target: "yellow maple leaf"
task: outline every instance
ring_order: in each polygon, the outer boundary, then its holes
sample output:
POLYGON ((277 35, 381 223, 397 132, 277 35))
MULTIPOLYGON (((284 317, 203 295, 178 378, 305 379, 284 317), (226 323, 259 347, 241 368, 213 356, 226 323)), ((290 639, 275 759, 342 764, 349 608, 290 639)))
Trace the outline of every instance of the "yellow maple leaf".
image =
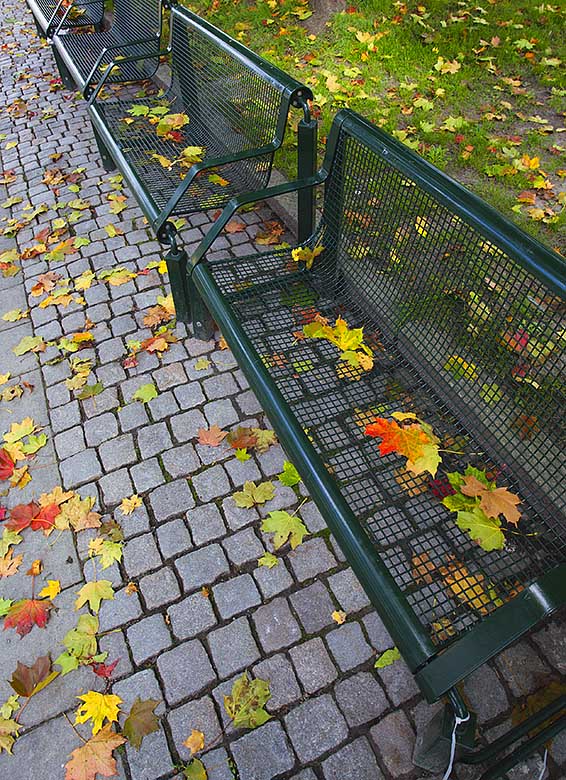
POLYGON ((61 486, 57 486, 50 492, 41 494, 39 501, 40 506, 48 506, 52 504, 60 505, 74 496, 74 491, 64 491, 61 486))
POLYGON ((297 262, 301 261, 305 262, 306 267, 309 271, 316 257, 324 251, 324 246, 319 245, 312 249, 308 247, 301 247, 292 250, 292 259, 297 262))
POLYGON ((60 581, 56 580, 51 580, 47 579, 47 585, 39 592, 38 597, 41 598, 47 598, 51 600, 57 596, 61 591, 61 586, 60 581))
POLYGON ((10 479, 10 486, 15 487, 19 489, 23 489, 32 479, 27 465, 22 467, 14 470, 10 479))
POLYGON ((10 428, 10 431, 4 434, 4 441, 11 443, 19 441, 26 436, 32 434, 38 427, 31 417, 25 417, 21 423, 13 423, 10 428))
POLYGON ((4 374, 0 374, 0 385, 7 383, 10 378, 11 374, 12 373, 8 372, 4 374))
POLYGON ((107 580, 98 580, 88 582, 78 591, 74 609, 78 610, 88 602, 90 608, 93 612, 98 613, 100 606, 102 600, 114 600, 114 591, 111 582, 107 580))
POLYGON ((136 508, 140 507, 143 503, 141 498, 136 494, 134 494, 131 496, 123 499, 120 505, 120 509, 124 515, 129 515, 133 513, 136 508))
POLYGON ((332 619, 339 625, 341 625, 346 621, 347 617, 346 613, 344 611, 340 610, 335 610, 331 615, 332 619))
POLYGON ((118 721, 119 706, 122 702, 121 698, 114 694, 103 694, 93 691, 88 691, 86 694, 76 697, 84 703, 77 710, 75 720, 75 724, 80 724, 85 723, 89 720, 92 720, 92 731, 93 735, 102 729, 104 721, 108 720, 110 723, 118 721))
POLYGON ((205 741, 205 737, 204 733, 198 730, 193 729, 191 733, 187 739, 182 744, 189 749, 192 755, 200 751, 204 748, 205 741))

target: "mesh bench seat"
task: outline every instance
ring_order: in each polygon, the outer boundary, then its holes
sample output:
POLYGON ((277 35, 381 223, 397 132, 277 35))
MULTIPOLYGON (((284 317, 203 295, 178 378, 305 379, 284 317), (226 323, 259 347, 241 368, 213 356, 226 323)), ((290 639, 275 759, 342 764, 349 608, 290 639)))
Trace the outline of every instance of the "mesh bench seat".
POLYGON ((473 750, 475 723, 455 686, 468 675, 566 603, 566 501, 563 488, 566 473, 564 407, 566 396, 566 266, 563 259, 522 233, 485 204, 390 137, 347 109, 334 121, 322 170, 312 179, 237 198, 223 213, 191 259, 189 277, 193 321, 196 337, 210 338, 214 317, 283 444, 429 702, 447 697, 449 705, 421 739, 414 762, 433 771, 445 769, 455 717, 467 721, 456 731, 461 760, 472 763, 490 760, 485 779, 498 777, 566 725, 566 697, 556 700, 532 726, 512 730, 495 746, 502 752, 550 716, 550 725, 525 742, 508 757, 494 762, 490 749, 473 750), (207 251, 239 205, 324 183, 324 210, 317 230, 304 245, 317 253, 295 260, 292 248, 234 259, 206 260, 207 251), (468 516, 455 514, 454 475, 468 471, 520 498, 518 523, 500 515, 491 521, 493 536, 481 537, 488 525, 467 529, 468 516), (377 420, 398 421, 400 429, 421 420, 435 432, 441 460, 438 470, 410 471, 407 458, 393 451, 380 454, 379 442, 365 430, 377 420), (373 365, 342 359, 335 342, 305 334, 342 321, 351 329, 361 328, 373 365))
POLYGON ((283 141, 290 107, 300 108, 304 115, 298 130, 308 131, 308 155, 300 155, 300 164, 312 167, 316 145, 316 123, 310 119, 308 101, 313 96, 310 90, 187 9, 175 6, 171 10, 171 35, 168 56, 170 82, 165 94, 135 99, 102 100, 99 96, 105 82, 104 76, 89 102, 89 113, 106 170, 119 168, 160 241, 173 247, 167 257, 177 316, 180 321, 187 318, 186 299, 184 288, 186 254, 177 248, 173 217, 223 207, 233 196, 266 187, 270 176, 274 154, 283 141))
POLYGON ((27 6, 33 15, 38 33, 41 37, 50 37, 62 21, 62 29, 76 28, 92 26, 100 30, 103 21, 105 6, 104 0, 90 0, 73 2, 71 9, 68 0, 26 0, 27 6))
POLYGON ((53 51, 64 85, 70 89, 78 88, 87 97, 91 94, 94 85, 101 80, 110 61, 116 61, 116 65, 106 76, 106 83, 135 82, 150 78, 156 71, 159 64, 158 56, 162 17, 162 4, 160 0, 115 0, 113 21, 109 29, 89 32, 65 30, 66 15, 61 20, 52 39, 53 51), (120 64, 121 60, 132 56, 144 57, 140 62, 129 60, 120 64))

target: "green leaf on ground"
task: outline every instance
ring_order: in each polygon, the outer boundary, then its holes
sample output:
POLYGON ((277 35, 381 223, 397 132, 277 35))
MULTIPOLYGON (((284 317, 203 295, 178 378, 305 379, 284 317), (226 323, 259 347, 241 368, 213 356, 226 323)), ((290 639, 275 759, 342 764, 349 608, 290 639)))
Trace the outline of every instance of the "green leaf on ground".
POLYGON ((374 667, 379 669, 384 668, 393 664, 393 663, 401 658, 400 652, 397 647, 388 650, 381 654, 374 663, 374 667))

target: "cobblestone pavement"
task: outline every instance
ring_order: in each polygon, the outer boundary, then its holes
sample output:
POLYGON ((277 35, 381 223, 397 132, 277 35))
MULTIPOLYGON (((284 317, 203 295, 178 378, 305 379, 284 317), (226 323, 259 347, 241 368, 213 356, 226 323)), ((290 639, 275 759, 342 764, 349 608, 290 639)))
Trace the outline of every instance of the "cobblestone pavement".
MULTIPOLYGON (((161 253, 132 197, 119 217, 110 212, 111 183, 100 165, 84 103, 76 96, 50 87, 56 71, 49 47, 38 40, 22 0, 3 6, 1 150, 3 169, 15 172, 6 194, 23 198, 23 202, 1 212, 2 219, 20 216, 27 201, 51 206, 16 235, 19 252, 32 244, 34 235, 58 216, 52 204, 76 196, 90 202, 74 229, 91 242, 60 262, 26 259, 18 276, 0 279, 1 314, 16 307, 31 308, 31 318, 12 323, 0 321, 0 370, 33 384, 35 391, 0 407, 1 432, 26 415, 45 426, 49 442, 36 459, 31 483, 22 491, 11 490, 4 502, 12 507, 60 484, 96 498, 98 511, 121 521, 127 540, 122 563, 106 570, 118 594, 100 610, 103 650, 120 659, 113 676, 113 689, 128 707, 136 696, 160 699, 161 730, 146 738, 139 753, 129 747, 119 755, 119 777, 134 780, 168 778, 189 753, 181 744, 193 727, 214 736, 224 720, 221 698, 242 669, 271 682, 273 719, 254 732, 229 731, 220 745, 203 756, 210 780, 291 778, 302 780, 367 780, 426 777, 410 763, 416 727, 431 716, 402 660, 382 670, 374 669, 375 656, 394 645, 328 533, 314 504, 307 500, 300 512, 312 535, 273 570, 256 565, 269 544, 260 530, 260 516, 273 509, 296 507, 300 499, 294 491, 277 483, 276 497, 258 511, 237 509, 230 495, 247 480, 271 479, 282 469, 284 454, 279 445, 241 464, 226 445, 211 449, 195 443, 198 428, 216 424, 228 430, 242 421, 265 422, 262 411, 229 352, 191 338, 182 325, 175 328, 179 339, 161 358, 142 352, 137 368, 124 370, 125 341, 149 337, 142 315, 163 291, 164 278, 155 270, 119 287, 99 283, 84 292, 85 305, 39 307, 29 293, 39 274, 52 269, 75 279, 81 272, 122 266, 140 271, 161 253), (95 347, 78 354, 95 360, 95 377, 106 387, 99 396, 79 402, 65 386, 69 360, 52 364, 58 349, 16 357, 11 349, 24 335, 55 339, 83 328, 86 314, 94 324, 95 347), (71 195, 63 183, 58 194, 42 181, 46 167, 86 168, 79 195, 71 195), (147 404, 131 402, 134 390, 150 381, 156 384, 160 395, 147 404), (122 499, 136 492, 143 498, 143 506, 126 518, 116 507, 122 499), (338 627, 330 614, 339 608, 349 617, 338 627), (109 238, 106 225, 119 225, 124 234, 109 238), (211 360, 208 369, 195 369, 201 355, 211 360), (125 584, 136 583, 139 592, 126 595, 125 584)), ((543 678, 566 670, 563 627, 553 622, 472 675, 463 690, 479 717, 482 733, 490 738, 509 722, 514 700, 535 690, 543 678)), ((5 681, 20 660, 30 665, 40 653, 60 654, 62 637, 75 624, 74 595, 90 574, 85 555, 90 531, 54 540, 29 531, 18 552, 25 552, 24 565, 37 557, 44 561, 44 576, 61 580, 63 589, 49 623, 20 640, 13 631, 2 632, 0 702, 12 692, 5 681)), ((0 754, 0 777, 12 780, 55 780, 64 776, 63 764, 78 741, 63 715, 76 709, 76 695, 101 682, 85 667, 57 680, 25 709, 25 729, 11 756, 0 754)), ((220 239, 214 249, 242 255, 254 250, 254 237, 267 212, 245 213, 246 230, 220 239)), ((548 768, 552 778, 566 777, 566 736, 564 732, 553 744, 548 768)), ((30 586, 23 573, 1 581, 1 596, 14 599, 30 586)), ((203 235, 210 217, 197 215, 183 235, 189 251, 203 235)), ((541 759, 536 757, 508 777, 537 778, 541 759)), ((452 777, 467 780, 480 777, 478 769, 457 768, 452 777)), ((1 237, 0 251, 15 247, 14 239, 1 237)))

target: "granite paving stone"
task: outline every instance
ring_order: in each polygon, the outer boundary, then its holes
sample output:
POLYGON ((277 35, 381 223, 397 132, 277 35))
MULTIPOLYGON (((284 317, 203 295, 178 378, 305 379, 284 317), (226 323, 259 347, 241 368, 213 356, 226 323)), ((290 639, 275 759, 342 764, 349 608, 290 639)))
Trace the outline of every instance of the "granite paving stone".
POLYGON ((265 550, 263 546, 252 528, 247 528, 227 537, 221 542, 232 564, 238 567, 250 562, 256 560, 264 554, 265 550))
POLYGON ((284 654, 276 654, 262 661, 253 668, 253 677, 269 681, 270 691, 271 696, 266 705, 267 712, 272 713, 300 699, 302 695, 293 666, 284 654))
POLYGON ((327 651, 323 641, 319 636, 298 645, 292 647, 289 652, 297 675, 306 693, 313 694, 333 682, 337 678, 338 673, 327 651))
POLYGON ((298 641, 301 636, 301 630, 289 607, 288 601, 284 598, 280 597, 257 609, 253 615, 253 619, 260 642, 263 648, 267 653, 287 647, 298 641))
POLYGON ((150 458, 132 466, 130 470, 130 474, 133 481, 136 493, 143 493, 153 489, 164 483, 165 479, 161 467, 157 458, 150 458))
POLYGON ((176 600, 180 595, 180 588, 174 573, 170 568, 160 568, 159 570, 140 579, 139 584, 140 590, 145 602, 147 609, 151 610, 162 606, 176 600))
POLYGON ((129 577, 136 577, 145 572, 160 567, 162 562, 154 537, 150 533, 146 533, 131 539, 124 545, 123 552, 123 562, 127 573, 129 577))
POLYGON ((413 730, 404 712, 400 710, 388 715, 371 729, 371 737, 379 754, 394 778, 412 771, 414 766, 411 760, 415 739, 413 730))
POLYGON ((156 614, 145 618, 135 623, 127 629, 126 633, 128 642, 131 649, 134 661, 138 665, 142 664, 151 657, 156 655, 167 648, 171 645, 171 637, 162 614, 156 614))
POLYGON ((308 634, 316 634, 326 627, 334 624, 332 613, 336 608, 331 598, 328 590, 322 582, 318 581, 291 594, 290 601, 294 610, 297 614, 304 629, 308 634))
POLYGON ((236 763, 240 776, 252 780, 270 780, 280 774, 293 768, 296 760, 286 735, 280 723, 272 721, 245 735, 231 745, 231 751, 236 763), (265 759, 269 756, 269 760, 265 759))
POLYGON ((104 442, 112 439, 118 435, 118 424, 115 415, 111 413, 105 413, 85 421, 83 427, 88 445, 95 448, 104 442))
POLYGON ((355 622, 347 622, 327 634, 325 638, 331 653, 338 665, 342 671, 348 671, 365 662, 374 655, 374 651, 367 643, 359 624, 355 622))
POLYGON ((333 568, 336 564, 336 560, 328 548, 325 542, 322 538, 313 538, 315 539, 306 540, 298 547, 289 554, 288 559, 290 564, 297 579, 301 582, 311 579, 333 568))
POLYGON ((133 485, 127 469, 123 468, 103 476, 98 480, 98 484, 102 492, 103 500, 107 506, 112 506, 121 503, 123 498, 131 496, 134 492, 133 485))
MULTIPOLYGON (((362 737, 342 748, 333 755, 323 761, 322 767, 325 780, 344 780, 345 768, 351 767, 355 772, 356 780, 382 780, 383 775, 377 763, 375 755, 367 739, 362 737)), ((393 776, 398 777, 398 773, 393 776)))
POLYGON ((199 634, 211 628, 217 624, 217 619, 209 599, 200 592, 188 596, 181 601, 169 607, 168 614, 174 636, 181 640, 193 638, 199 634))
POLYGON ((252 634, 248 620, 244 617, 239 617, 224 627, 213 630, 208 636, 208 642, 214 663, 220 677, 225 678, 249 666, 259 659, 260 653, 252 634))
POLYGON ((159 656, 157 662, 157 667, 163 683, 165 695, 168 703, 173 705, 198 694, 215 680, 216 676, 204 647, 198 640, 192 640, 179 645, 159 656))
POLYGON ((226 534, 226 528, 220 511, 216 505, 212 503, 208 503, 196 507, 187 513, 186 520, 186 524, 190 530, 191 536, 195 545, 198 546, 219 538, 226 534))
POLYGON ((223 619, 228 619, 243 612, 246 612, 261 603, 261 597, 253 579, 250 574, 243 574, 215 585, 213 589, 213 594, 214 602, 220 614, 223 619))
POLYGON ((221 576, 229 572, 229 565, 223 550, 218 544, 210 544, 200 549, 191 552, 175 560, 175 566, 182 580, 185 592, 189 592, 204 585, 210 585, 221 576))
POLYGON ((203 732, 207 741, 211 741, 220 731, 220 724, 215 709, 213 701, 208 695, 199 699, 195 699, 171 710, 167 718, 173 739, 181 758, 186 762, 191 756, 190 750, 182 744, 193 729, 203 732))
POLYGON ((162 461, 165 471, 174 479, 185 476, 191 475, 200 465, 198 457, 192 444, 187 444, 169 449, 162 453, 162 461))
POLYGON ((191 508, 195 506, 195 502, 189 487, 187 481, 183 479, 178 479, 163 485, 152 491, 149 495, 149 502, 157 522, 160 523, 171 518, 176 515, 183 514, 187 508, 191 508))
POLYGON ((347 724, 331 696, 326 694, 317 697, 313 697, 292 710, 285 718, 285 725, 292 744, 300 760, 306 763, 312 762, 331 750, 334 751, 348 737, 348 729, 347 724))
POLYGON ((192 547, 190 535, 182 518, 177 519, 164 523, 158 527, 156 532, 158 543, 162 555, 165 560, 184 552, 192 547))
POLYGON ((378 718, 389 706, 383 690, 372 673, 366 672, 360 672, 353 676, 339 681, 335 687, 336 700, 349 725, 355 727, 363 725, 378 718))

